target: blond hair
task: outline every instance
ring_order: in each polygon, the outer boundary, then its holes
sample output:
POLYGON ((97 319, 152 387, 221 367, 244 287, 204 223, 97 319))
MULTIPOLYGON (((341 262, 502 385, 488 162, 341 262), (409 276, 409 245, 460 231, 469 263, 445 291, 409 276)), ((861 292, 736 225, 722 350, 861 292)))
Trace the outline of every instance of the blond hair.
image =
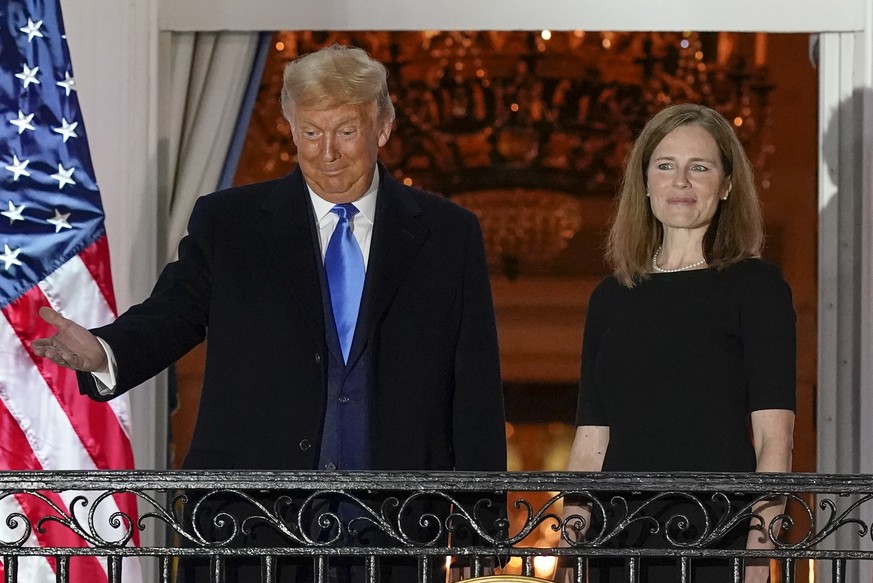
POLYGON ((359 48, 335 44, 302 56, 287 64, 284 73, 281 100, 283 114, 292 124, 294 106, 330 107, 374 103, 376 107, 376 122, 392 122, 396 114, 387 87, 387 69, 383 64, 371 58, 367 52, 359 48))

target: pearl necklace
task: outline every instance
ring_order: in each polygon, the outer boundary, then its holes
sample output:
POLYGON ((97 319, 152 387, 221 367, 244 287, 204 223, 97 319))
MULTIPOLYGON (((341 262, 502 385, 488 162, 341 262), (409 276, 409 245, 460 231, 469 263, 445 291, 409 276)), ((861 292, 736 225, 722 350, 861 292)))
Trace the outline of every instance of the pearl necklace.
POLYGON ((670 273, 683 271, 692 269, 706 264, 705 258, 702 259, 694 263, 677 268, 669 269, 661 268, 657 263, 659 255, 663 247, 659 246, 652 259, 652 266, 654 271, 662 273, 670 273))

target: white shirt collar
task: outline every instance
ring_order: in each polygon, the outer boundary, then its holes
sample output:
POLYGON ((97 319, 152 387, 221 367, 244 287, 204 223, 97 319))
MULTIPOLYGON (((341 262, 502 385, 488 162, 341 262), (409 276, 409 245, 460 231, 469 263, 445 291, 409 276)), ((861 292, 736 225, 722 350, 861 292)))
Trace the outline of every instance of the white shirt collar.
MULTIPOLYGON (((379 184, 379 172, 377 167, 374 172, 373 178, 369 187, 363 196, 353 202, 360 215, 367 219, 370 223, 374 223, 377 196, 379 184)), ((335 204, 324 199, 317 195, 307 183, 307 187, 312 203, 317 224, 320 224, 325 217, 330 213, 335 204)))

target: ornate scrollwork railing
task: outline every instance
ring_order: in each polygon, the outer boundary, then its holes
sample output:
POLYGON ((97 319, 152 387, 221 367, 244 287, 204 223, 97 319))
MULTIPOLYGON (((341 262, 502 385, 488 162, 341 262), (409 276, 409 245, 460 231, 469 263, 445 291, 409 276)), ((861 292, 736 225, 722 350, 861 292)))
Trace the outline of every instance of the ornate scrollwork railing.
POLYGON ((433 579, 436 561, 462 557, 473 576, 506 566, 508 559, 516 556, 521 574, 534 575, 534 559, 541 556, 570 558, 569 567, 582 571, 590 558, 624 557, 633 571, 646 557, 673 557, 681 561, 703 557, 733 559, 738 578, 742 559, 768 557, 783 561, 783 573, 793 569, 800 558, 832 561, 834 581, 842 581, 848 562, 873 559, 873 476, 797 474, 644 474, 404 472, 377 473, 277 472, 204 472, 41 472, 0 474, 0 550, 7 582, 16 580, 19 558, 42 554, 57 561, 58 581, 67 581, 70 556, 106 556, 110 581, 121 580, 121 557, 158 557, 161 581, 172 581, 170 563, 172 557, 207 557, 216 581, 225 577, 224 563, 241 557, 262 559, 264 581, 275 581, 277 561, 294 559, 312 564, 315 581, 323 577, 336 557, 350 557, 375 576, 381 560, 410 559, 416 567, 420 581, 433 579), (726 540, 750 527, 764 531, 774 544, 770 551, 727 548, 726 540), (786 511, 768 522, 756 511, 762 503, 787 501, 786 511), (658 543, 640 546, 626 542, 629 534, 643 532, 658 543), (122 512, 124 497, 136 498, 139 516, 122 512), (149 539, 167 543, 132 545, 142 535, 155 532, 170 533, 149 539))

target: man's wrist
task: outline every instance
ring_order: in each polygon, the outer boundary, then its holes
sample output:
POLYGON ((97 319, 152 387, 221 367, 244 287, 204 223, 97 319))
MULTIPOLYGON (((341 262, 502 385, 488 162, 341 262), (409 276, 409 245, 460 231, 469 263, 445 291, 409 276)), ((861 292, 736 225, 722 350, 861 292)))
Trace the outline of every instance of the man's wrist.
POLYGON ((110 346, 98 336, 97 339, 103 349, 105 365, 102 370, 98 370, 91 373, 96 383, 98 392, 105 397, 114 393, 117 385, 117 366, 113 352, 110 346))

